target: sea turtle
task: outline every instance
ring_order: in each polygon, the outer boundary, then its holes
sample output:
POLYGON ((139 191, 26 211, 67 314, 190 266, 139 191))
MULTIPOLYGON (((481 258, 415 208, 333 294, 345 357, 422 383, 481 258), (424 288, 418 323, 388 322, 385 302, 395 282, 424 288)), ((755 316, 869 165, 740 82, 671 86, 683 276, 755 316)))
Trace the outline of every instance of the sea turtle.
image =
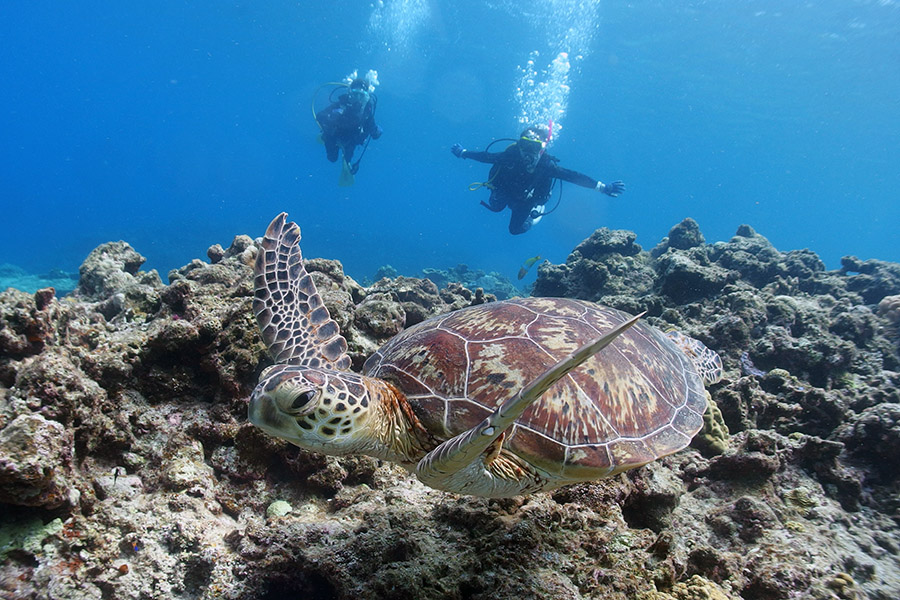
POLYGON ((362 375, 349 370, 348 346, 328 312, 301 260, 299 227, 282 213, 269 224, 256 261, 254 309, 263 339, 276 363, 265 370, 249 401, 249 420, 269 433, 307 449, 333 455, 365 454, 400 463, 431 488, 486 497, 509 497, 607 477, 683 449, 702 426, 707 397, 703 384, 722 376, 719 357, 697 341, 677 333, 675 341, 657 329, 618 310, 583 301, 557 298, 521 298, 478 305, 428 319, 399 333, 365 362, 362 375))

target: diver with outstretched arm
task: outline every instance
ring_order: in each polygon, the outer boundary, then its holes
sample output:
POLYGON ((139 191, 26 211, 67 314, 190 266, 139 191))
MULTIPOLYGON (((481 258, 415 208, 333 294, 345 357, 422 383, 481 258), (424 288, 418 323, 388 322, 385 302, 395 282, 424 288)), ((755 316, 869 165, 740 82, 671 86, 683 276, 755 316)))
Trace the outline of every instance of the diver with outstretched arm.
POLYGON ((472 151, 465 150, 459 143, 452 145, 451 152, 459 158, 466 158, 493 165, 488 180, 484 185, 492 190, 487 204, 482 202, 490 211, 499 212, 508 207, 511 211, 509 230, 512 235, 525 233, 546 214, 545 206, 549 198, 554 180, 567 181, 579 186, 594 189, 612 197, 617 197, 626 189, 623 181, 617 181, 607 184, 576 171, 559 166, 559 159, 545 152, 549 139, 549 129, 540 125, 525 128, 518 140, 502 152, 472 151))

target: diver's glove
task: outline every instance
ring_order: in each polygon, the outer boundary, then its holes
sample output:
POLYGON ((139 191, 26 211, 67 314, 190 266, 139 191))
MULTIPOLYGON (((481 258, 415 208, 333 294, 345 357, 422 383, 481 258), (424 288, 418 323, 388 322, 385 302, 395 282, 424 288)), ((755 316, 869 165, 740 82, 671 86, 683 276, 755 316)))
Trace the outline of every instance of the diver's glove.
POLYGON ((465 149, 458 142, 451 147, 451 153, 458 158, 463 158, 463 154, 465 153, 465 149))
POLYGON ((383 129, 379 126, 377 124, 375 130, 371 135, 372 139, 379 139, 383 133, 383 129))
POLYGON ((608 184, 603 183, 598 181, 597 185, 595 189, 603 193, 612 197, 618 197, 625 189, 625 185, 623 181, 619 180, 608 184))

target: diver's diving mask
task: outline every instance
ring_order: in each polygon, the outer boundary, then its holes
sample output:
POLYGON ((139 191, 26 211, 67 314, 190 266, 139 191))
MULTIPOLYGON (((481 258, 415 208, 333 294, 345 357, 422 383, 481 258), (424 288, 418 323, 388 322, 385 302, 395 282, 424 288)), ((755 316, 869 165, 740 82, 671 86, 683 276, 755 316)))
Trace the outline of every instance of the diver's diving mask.
POLYGON ((529 171, 535 168, 544 152, 546 145, 542 140, 523 136, 519 141, 517 145, 529 171))
POLYGON ((369 94, 365 89, 361 88, 351 88, 348 92, 348 100, 352 103, 357 105, 361 105, 365 104, 368 100, 369 94))

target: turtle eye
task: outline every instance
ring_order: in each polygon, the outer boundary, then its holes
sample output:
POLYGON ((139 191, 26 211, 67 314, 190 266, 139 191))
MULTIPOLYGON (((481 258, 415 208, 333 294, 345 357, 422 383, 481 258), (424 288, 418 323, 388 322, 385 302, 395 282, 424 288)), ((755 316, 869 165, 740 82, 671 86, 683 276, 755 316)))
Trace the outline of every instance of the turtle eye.
POLYGON ((300 411, 310 402, 315 398, 316 392, 312 390, 307 390, 301 392, 294 397, 289 407, 291 411, 300 411))

